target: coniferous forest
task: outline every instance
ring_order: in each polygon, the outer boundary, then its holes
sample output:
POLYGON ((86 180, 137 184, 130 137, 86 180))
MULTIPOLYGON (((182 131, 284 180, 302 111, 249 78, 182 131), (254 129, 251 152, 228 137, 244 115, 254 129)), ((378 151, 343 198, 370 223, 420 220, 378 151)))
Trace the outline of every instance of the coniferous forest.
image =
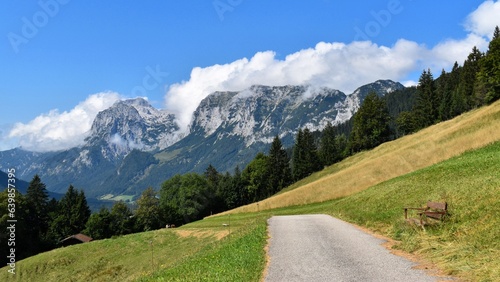
MULTIPOLYGON (((163 182, 158 192, 151 187, 147 188, 133 205, 117 201, 110 210, 105 207, 91 214, 84 192, 70 185, 61 200, 49 199, 47 189, 42 179, 35 174, 25 194, 15 193, 17 223, 16 228, 17 260, 58 247, 61 240, 71 235, 82 233, 98 240, 138 232, 163 228, 169 223, 178 226, 221 212, 270 197, 296 181, 358 152, 371 149, 383 143, 417 131, 437 123, 448 120, 472 109, 493 103, 500 98, 500 31, 497 26, 487 52, 482 54, 475 46, 461 66, 457 61, 450 72, 443 70, 436 79, 430 69, 423 70, 417 86, 395 91, 380 97, 373 93, 368 95, 356 114, 346 123, 335 126, 328 124, 322 132, 312 132, 307 128, 298 130, 293 148, 284 148, 279 137, 275 137, 267 152, 260 153, 244 168, 237 167, 231 172, 220 172, 210 164, 203 174, 191 173, 175 176, 163 182)), ((3 231, 0 235, 0 245, 3 261, 8 250, 7 235, 3 231)), ((0 193, 0 210, 7 211, 8 196, 7 189, 0 193)), ((6 230, 7 215, 2 212, 1 229, 6 230)))

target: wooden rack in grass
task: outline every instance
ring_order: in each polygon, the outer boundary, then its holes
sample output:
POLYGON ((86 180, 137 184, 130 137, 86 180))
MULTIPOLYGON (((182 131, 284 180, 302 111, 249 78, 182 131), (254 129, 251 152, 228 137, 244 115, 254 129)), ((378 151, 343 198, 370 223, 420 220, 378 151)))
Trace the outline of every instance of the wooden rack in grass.
POLYGON ((427 218, 443 221, 447 213, 447 203, 438 202, 434 202, 428 201, 426 207, 420 207, 416 208, 412 207, 404 207, 404 214, 405 218, 408 222, 412 222, 423 227, 424 225, 428 224, 427 218), (408 210, 416 210, 419 217, 419 219, 415 218, 408 218, 408 210))

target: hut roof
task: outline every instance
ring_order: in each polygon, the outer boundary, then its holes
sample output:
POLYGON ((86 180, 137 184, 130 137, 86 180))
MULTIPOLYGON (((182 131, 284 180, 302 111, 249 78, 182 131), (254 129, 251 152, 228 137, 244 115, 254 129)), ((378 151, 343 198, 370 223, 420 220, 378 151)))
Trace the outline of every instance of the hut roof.
POLYGON ((92 238, 86 235, 80 233, 78 234, 72 235, 64 239, 59 242, 60 243, 64 244, 66 242, 70 241, 74 241, 76 240, 81 242, 82 243, 89 242, 93 240, 92 238))

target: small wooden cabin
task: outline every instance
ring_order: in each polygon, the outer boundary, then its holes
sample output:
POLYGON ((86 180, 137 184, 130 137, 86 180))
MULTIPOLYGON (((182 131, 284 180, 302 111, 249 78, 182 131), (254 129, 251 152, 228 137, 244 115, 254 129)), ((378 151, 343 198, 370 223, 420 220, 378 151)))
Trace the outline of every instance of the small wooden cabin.
POLYGON ((72 245, 84 243, 89 242, 93 240, 92 238, 83 234, 77 234, 68 237, 60 241, 59 244, 64 247, 72 245))

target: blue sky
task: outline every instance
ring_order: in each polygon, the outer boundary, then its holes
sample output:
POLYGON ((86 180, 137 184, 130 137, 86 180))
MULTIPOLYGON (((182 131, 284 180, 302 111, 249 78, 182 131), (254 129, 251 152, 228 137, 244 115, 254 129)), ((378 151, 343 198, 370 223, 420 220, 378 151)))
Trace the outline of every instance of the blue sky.
POLYGON ((332 87, 349 93, 356 87, 375 80, 388 78, 410 84, 417 79, 423 69, 429 67, 437 74, 442 68, 448 69, 455 60, 462 61, 475 44, 484 50, 495 25, 499 25, 500 4, 496 1, 459 1, 390 0, 360 1, 320 0, 301 1, 227 0, 193 1, 87 1, 67 0, 9 1, 0 3, 0 93, 1 97, 0 124, 0 151, 18 146, 37 151, 62 149, 81 144, 95 115, 118 99, 145 96, 156 108, 164 108, 178 115, 180 124, 185 128, 197 103, 210 92, 217 90, 242 90, 252 84, 307 84, 332 87))

